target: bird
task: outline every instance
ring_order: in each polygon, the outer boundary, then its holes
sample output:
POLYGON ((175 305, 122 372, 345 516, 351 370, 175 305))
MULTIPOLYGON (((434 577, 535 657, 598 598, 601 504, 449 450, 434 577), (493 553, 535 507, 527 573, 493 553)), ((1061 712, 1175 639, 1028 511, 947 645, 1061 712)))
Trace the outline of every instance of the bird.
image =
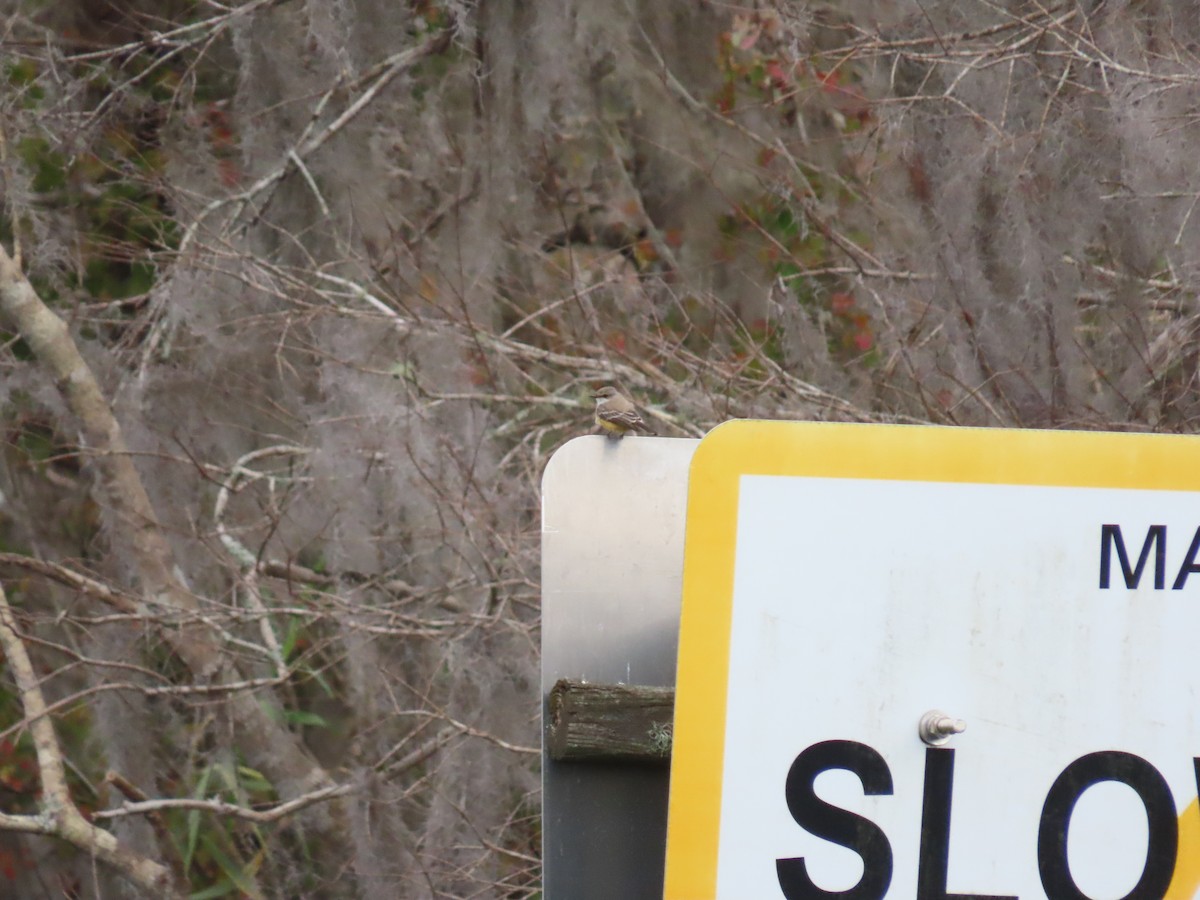
POLYGON ((605 386, 596 391, 593 396, 596 401, 595 416, 595 424, 609 439, 619 439, 631 431, 639 431, 653 435, 652 429, 648 426, 632 401, 615 387, 605 386))

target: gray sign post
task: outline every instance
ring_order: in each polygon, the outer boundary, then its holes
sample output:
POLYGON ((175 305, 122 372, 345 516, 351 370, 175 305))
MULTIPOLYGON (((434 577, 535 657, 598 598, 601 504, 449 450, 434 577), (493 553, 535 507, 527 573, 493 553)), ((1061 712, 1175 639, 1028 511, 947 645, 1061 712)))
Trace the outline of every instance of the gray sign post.
MULTIPOLYGON (((618 441, 592 435, 573 440, 555 452, 542 476, 542 702, 558 679, 614 684, 673 686, 675 677, 689 465, 698 440, 628 437, 618 441)), ((555 761, 548 758, 543 740, 543 836, 544 894, 547 900, 662 900, 669 771, 663 768, 555 761)))

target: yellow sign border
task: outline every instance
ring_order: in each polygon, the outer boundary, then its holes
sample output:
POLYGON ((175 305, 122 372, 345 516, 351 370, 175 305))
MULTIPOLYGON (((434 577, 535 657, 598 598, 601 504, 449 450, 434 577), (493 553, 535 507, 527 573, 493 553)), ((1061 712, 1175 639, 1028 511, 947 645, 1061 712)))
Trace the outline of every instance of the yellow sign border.
MULTIPOLYGON (((671 781, 664 900, 710 900, 716 896, 719 829, 739 486, 742 475, 762 475, 1184 491, 1200 491, 1200 441, 1190 436, 1097 432, 990 429, 735 420, 716 427, 698 445, 690 469, 671 781)), ((1195 800, 1181 815, 1176 871, 1165 900, 1192 900, 1200 886, 1200 818, 1195 800)))

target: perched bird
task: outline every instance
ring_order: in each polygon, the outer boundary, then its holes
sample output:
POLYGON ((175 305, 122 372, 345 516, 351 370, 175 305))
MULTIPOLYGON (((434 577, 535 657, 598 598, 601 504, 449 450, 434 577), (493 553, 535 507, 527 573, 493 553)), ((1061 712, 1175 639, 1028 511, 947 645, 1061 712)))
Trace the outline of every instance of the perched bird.
POLYGON ((596 400, 595 423, 606 436, 612 439, 619 439, 631 431, 639 431, 649 434, 653 433, 631 400, 612 386, 605 386, 596 391, 593 396, 596 400))

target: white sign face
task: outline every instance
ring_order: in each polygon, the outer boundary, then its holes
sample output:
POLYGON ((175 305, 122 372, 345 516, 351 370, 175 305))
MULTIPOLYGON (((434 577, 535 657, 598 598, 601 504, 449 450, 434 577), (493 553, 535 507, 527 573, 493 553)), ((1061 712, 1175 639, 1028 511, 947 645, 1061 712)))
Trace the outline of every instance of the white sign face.
POLYGON ((666 897, 672 900, 846 897, 855 900, 1162 900, 1200 897, 1200 465, 1200 440, 1143 436, 745 422, 721 427, 698 448, 692 470, 669 823, 666 897), (922 716, 935 710, 967 728, 934 747, 917 733, 922 716))

